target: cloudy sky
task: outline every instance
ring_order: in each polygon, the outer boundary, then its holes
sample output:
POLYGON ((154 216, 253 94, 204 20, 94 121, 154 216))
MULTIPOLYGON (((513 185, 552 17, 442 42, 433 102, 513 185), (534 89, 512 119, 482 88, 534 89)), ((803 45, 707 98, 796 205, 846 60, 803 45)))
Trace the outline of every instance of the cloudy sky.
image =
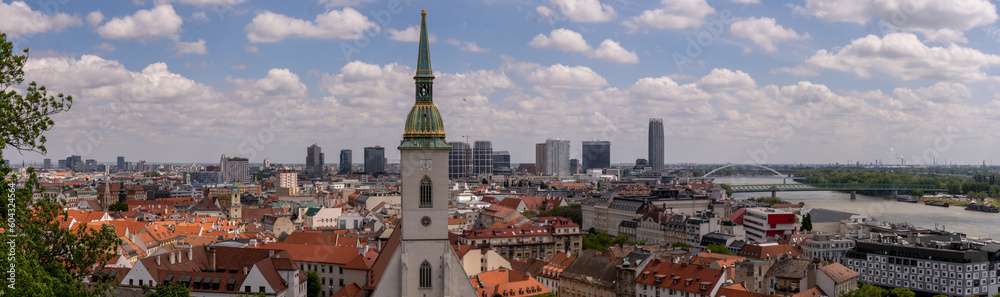
MULTIPOLYGON (((311 0, 293 2, 240 0, 53 1, 49 4, 1 0, 0 29, 20 48, 31 48, 26 78, 76 98, 71 111, 55 117, 56 127, 47 133, 50 159, 75 154, 109 163, 117 156, 150 162, 214 162, 223 154, 250 157, 253 163, 269 157, 273 162, 304 163, 307 146, 316 143, 325 150, 328 162, 335 162, 340 149, 354 149, 354 162, 362 162, 362 147, 384 145, 389 160, 397 159, 404 118, 413 102, 413 79, 421 9, 427 9, 435 83, 435 102, 444 117, 449 141, 492 140, 494 149, 511 151, 513 162, 534 162, 534 143, 550 138, 570 139, 573 155, 580 155, 580 140, 611 140, 613 162, 630 162, 646 156, 648 118, 663 118, 666 132, 666 161, 707 163, 746 162, 768 163, 897 162, 901 156, 909 163, 999 163, 1000 91, 1000 32, 996 4, 983 0, 846 0, 842 1, 676 0, 626 2, 617 0, 477 1, 311 0)), ((40 161, 44 156, 7 150, 3 156, 14 161, 40 161)))

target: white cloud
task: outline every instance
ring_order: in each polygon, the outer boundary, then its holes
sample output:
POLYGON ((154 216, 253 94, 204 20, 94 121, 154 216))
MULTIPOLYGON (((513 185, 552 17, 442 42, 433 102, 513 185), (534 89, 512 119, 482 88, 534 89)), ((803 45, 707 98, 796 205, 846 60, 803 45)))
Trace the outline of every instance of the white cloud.
POLYGON ((588 67, 582 66, 576 66, 572 67, 559 64, 546 67, 540 67, 525 75, 525 79, 529 84, 534 85, 535 92, 546 93, 553 91, 584 90, 591 90, 598 89, 608 84, 606 79, 601 76, 588 67))
POLYGON ((205 39, 200 39, 196 42, 177 42, 177 55, 196 54, 205 55, 203 54, 208 54, 207 49, 205 43, 206 43, 205 39))
POLYGON ((761 4, 760 0, 729 0, 730 3, 743 4, 761 4))
POLYGON ((98 43, 100 44, 96 44, 91 48, 95 49, 108 52, 112 52, 116 50, 116 48, 113 44, 109 43, 98 43))
POLYGON ((257 46, 253 45, 245 45, 244 48, 245 51, 249 53, 260 53, 259 49, 257 46))
POLYGON ((356 6, 361 4, 366 3, 374 2, 376 0, 319 0, 319 3, 324 5, 328 8, 336 7, 351 6, 356 6))
POLYGON ((178 33, 183 22, 180 16, 178 16, 171 5, 161 5, 149 10, 140 10, 130 16, 120 17, 115 17, 97 29, 98 34, 103 38, 114 39, 131 39, 143 41, 159 38, 169 38, 175 40, 179 38, 178 33))
POLYGON ((52 31, 57 32, 71 26, 81 25, 82 21, 79 17, 63 13, 57 13, 53 15, 40 11, 34 11, 27 3, 20 1, 14 1, 9 4, 0 2, 0 31, 14 37, 19 37, 52 31))
POLYGON ((994 23, 998 18, 995 5, 987 0, 924 1, 894 0, 871 1, 866 0, 829 1, 817 0, 807 0, 804 6, 794 6, 794 12, 834 22, 851 22, 861 24, 866 24, 874 19, 881 19, 880 25, 911 32, 919 32, 925 35, 927 41, 950 42, 966 42, 963 32, 972 28, 994 23))
MULTIPOLYGON (((562 15, 572 22, 605 22, 614 19, 616 15, 614 8, 607 4, 603 4, 598 0, 549 0, 554 7, 558 8, 562 15)), ((551 15, 552 11, 547 8, 541 6, 535 9, 544 16, 551 15)))
POLYGON ((625 49, 617 42, 606 38, 594 52, 592 56, 596 58, 618 63, 631 64, 635 64, 639 62, 638 57, 634 51, 629 51, 625 49))
POLYGON ((201 7, 213 7, 219 10, 223 9, 227 7, 232 7, 240 4, 245 2, 247 0, 156 0, 153 2, 157 5, 173 3, 177 3, 201 7))
POLYGON ((538 12, 542 17, 552 17, 555 12, 550 8, 543 6, 539 6, 535 8, 537 13, 538 12))
POLYGON ((490 52, 490 50, 486 48, 481 47, 474 42, 470 42, 466 41, 461 48, 461 50, 469 52, 484 53, 490 52))
POLYGON ((696 85, 700 88, 712 92, 748 89, 752 89, 756 88, 756 83, 750 75, 740 70, 733 71, 729 69, 721 68, 723 69, 716 68, 696 82, 696 85))
POLYGON ((305 97, 308 89, 300 80, 299 76, 288 69, 270 69, 266 77, 257 80, 251 79, 229 79, 234 86, 234 92, 238 95, 240 103, 255 105, 265 103, 269 100, 281 99, 286 98, 299 99, 305 97))
POLYGON ((562 28, 551 31, 550 36, 546 36, 543 34, 536 35, 529 43, 532 47, 555 49, 567 52, 587 52, 591 51, 591 48, 584 39, 580 33, 567 29, 562 28))
POLYGON ((207 15, 204 11, 199 11, 192 13, 191 18, 192 19, 199 22, 205 22, 209 21, 209 19, 207 15))
POLYGON ((332 10, 317 16, 314 21, 307 21, 268 11, 259 12, 245 28, 248 40, 253 43, 271 43, 290 38, 317 39, 357 39, 362 37, 365 30, 377 31, 379 27, 359 12, 351 8, 345 8, 341 10, 332 10))
POLYGON ((633 17, 623 23, 624 25, 633 31, 643 28, 666 29, 673 29, 694 28, 699 27, 703 24, 705 16, 714 13, 715 9, 710 6, 705 0, 662 0, 663 7, 655 9, 643 11, 640 15, 633 17))
POLYGON ((91 26, 95 27, 99 25, 104 19, 104 16, 99 10, 88 13, 85 18, 87 23, 91 26))
POLYGON ((797 76, 818 76, 820 73, 820 71, 814 67, 809 66, 805 65, 799 65, 792 67, 782 67, 771 70, 770 73, 774 74, 779 73, 788 73, 797 76))
POLYGON ((984 53, 978 50, 953 44, 946 47, 928 47, 910 33, 891 33, 882 38, 872 35, 854 40, 848 45, 834 52, 821 50, 806 60, 807 64, 817 67, 838 70, 850 73, 862 78, 870 78, 873 71, 906 80, 922 79, 950 81, 975 81, 987 79, 987 74, 982 70, 996 64, 1000 64, 1000 56, 984 53))
POLYGON ((730 25, 730 34, 736 37, 740 37, 749 39, 755 44, 759 46, 768 52, 775 52, 777 48, 774 43, 796 40, 805 40, 810 38, 809 34, 807 33, 801 35, 793 30, 777 24, 774 18, 763 17, 765 18, 753 18, 745 19, 734 22, 730 25))
MULTIPOLYGON (((387 31, 390 39, 403 42, 419 42, 420 34, 420 27, 415 25, 402 30, 397 30, 393 28, 388 28, 387 31)), ((429 34, 428 38, 431 43, 437 42, 436 34, 429 34)))

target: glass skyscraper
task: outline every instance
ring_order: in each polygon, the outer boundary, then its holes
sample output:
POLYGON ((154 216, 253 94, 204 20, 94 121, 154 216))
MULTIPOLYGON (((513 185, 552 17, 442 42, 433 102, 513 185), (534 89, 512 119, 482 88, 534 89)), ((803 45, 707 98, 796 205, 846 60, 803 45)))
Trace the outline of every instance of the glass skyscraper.
POLYGON ((664 169, 664 136, 663 123, 661 118, 651 118, 649 122, 648 149, 648 161, 653 170, 660 170, 664 169))

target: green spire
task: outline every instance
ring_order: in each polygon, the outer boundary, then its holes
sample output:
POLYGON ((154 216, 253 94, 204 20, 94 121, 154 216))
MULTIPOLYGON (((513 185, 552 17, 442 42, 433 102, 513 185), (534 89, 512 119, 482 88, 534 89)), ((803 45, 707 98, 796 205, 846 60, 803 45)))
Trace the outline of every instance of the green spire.
POLYGON ((418 53, 417 71, 414 77, 416 90, 415 104, 408 115, 405 123, 404 134, 404 141, 398 148, 450 148, 446 141, 443 120, 439 111, 433 103, 433 81, 434 77, 431 68, 429 53, 428 36, 426 26, 426 11, 422 11, 421 32, 418 53))
POLYGON ((421 22, 420 37, 419 44, 417 70, 415 78, 419 82, 430 82, 434 77, 432 73, 429 51, 429 46, 426 22, 426 11, 422 9, 421 14, 422 19, 421 22))

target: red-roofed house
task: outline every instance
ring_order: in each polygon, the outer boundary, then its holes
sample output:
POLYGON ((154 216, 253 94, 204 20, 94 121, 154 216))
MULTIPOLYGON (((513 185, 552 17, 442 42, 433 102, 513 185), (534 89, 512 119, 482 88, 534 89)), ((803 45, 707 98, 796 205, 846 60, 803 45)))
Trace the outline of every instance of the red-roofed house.
POLYGON ((322 286, 322 297, 338 291, 345 286, 352 283, 365 284, 366 278, 364 273, 349 275, 345 274, 344 266, 350 263, 360 255, 365 255, 367 251, 365 248, 345 247, 326 245, 288 243, 283 242, 279 243, 270 243, 259 245, 255 249, 283 250, 288 252, 292 259, 304 270, 314 271, 319 275, 322 286))
POLYGON ((683 263, 675 263, 654 259, 645 269, 636 276, 636 294, 640 296, 675 296, 679 297, 688 296, 716 296, 727 278, 725 270, 712 268, 706 266, 683 263))
POLYGON ((480 297, 490 297, 496 295, 515 297, 522 296, 534 296, 553 292, 532 277, 506 268, 502 268, 495 270, 481 273, 469 279, 480 297))

